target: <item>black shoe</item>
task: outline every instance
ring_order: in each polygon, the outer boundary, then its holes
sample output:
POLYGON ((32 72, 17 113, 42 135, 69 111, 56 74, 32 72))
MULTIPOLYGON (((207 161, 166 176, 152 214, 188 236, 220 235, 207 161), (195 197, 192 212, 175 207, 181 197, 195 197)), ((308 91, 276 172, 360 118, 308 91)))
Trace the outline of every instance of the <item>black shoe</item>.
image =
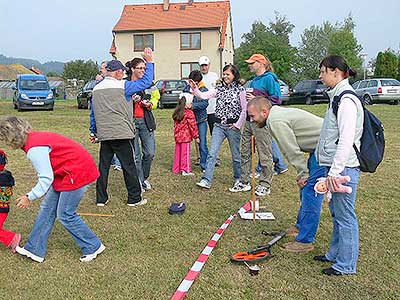
POLYGON ((326 257, 325 255, 317 255, 319 256, 314 256, 313 259, 317 261, 324 262, 330 262, 326 257))
POLYGON ((331 267, 329 268, 324 269, 323 268, 322 273, 329 276, 333 275, 338 276, 340 276, 344 274, 336 270, 331 267))

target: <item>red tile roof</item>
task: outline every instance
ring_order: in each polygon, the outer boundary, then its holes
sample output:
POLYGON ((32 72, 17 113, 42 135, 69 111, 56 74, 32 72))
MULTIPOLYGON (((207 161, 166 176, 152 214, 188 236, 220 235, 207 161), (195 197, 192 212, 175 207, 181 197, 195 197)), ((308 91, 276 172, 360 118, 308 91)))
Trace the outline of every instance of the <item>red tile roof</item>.
MULTIPOLYGON (((230 1, 205 2, 195 2, 189 6, 187 2, 179 3, 170 3, 168 12, 163 10, 163 4, 126 5, 125 5, 120 19, 113 29, 113 32, 136 31, 164 30, 181 29, 191 29, 214 28, 221 29, 221 39, 219 47, 224 49, 227 21, 230 16, 230 1)), ((109 50, 115 52, 115 45, 109 50)))

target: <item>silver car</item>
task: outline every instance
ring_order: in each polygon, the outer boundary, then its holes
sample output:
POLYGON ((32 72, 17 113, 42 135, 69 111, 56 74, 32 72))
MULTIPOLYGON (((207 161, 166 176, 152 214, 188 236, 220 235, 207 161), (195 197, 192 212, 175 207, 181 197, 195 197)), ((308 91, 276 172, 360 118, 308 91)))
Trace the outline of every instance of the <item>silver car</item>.
POLYGON ((357 94, 362 98, 363 98, 366 104, 381 103, 388 103, 398 105, 400 98, 400 83, 398 80, 390 78, 374 78, 372 79, 363 80, 355 82, 352 86, 357 94))

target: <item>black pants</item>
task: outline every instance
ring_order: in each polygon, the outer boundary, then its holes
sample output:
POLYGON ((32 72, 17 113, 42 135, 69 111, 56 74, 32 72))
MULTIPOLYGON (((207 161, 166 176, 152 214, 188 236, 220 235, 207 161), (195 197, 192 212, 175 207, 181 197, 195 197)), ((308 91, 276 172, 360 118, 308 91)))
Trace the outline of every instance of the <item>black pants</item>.
POLYGON ((138 175, 134 158, 134 151, 133 140, 125 139, 123 140, 114 140, 102 141, 100 145, 100 149, 99 166, 100 176, 97 180, 96 185, 96 199, 97 203, 105 203, 108 199, 107 188, 109 171, 113 155, 116 154, 121 163, 124 179, 128 194, 128 203, 131 204, 141 201, 141 186, 138 177, 138 175))
POLYGON ((212 130, 213 132, 214 125, 216 121, 215 114, 208 114, 207 117, 207 121, 209 126, 210 134, 211 136, 212 134, 212 130))

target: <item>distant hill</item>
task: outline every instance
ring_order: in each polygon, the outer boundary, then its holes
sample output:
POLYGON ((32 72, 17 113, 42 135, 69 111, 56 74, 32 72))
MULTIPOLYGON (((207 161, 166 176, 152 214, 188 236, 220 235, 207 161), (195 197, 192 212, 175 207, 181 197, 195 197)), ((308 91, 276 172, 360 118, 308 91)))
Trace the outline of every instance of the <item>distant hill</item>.
POLYGON ((0 64, 21 64, 26 67, 30 68, 33 66, 40 69, 43 73, 44 74, 46 74, 51 71, 60 74, 62 74, 64 69, 64 62, 52 61, 44 63, 43 64, 36 60, 21 58, 8 57, 1 54, 0 55, 0 64))

